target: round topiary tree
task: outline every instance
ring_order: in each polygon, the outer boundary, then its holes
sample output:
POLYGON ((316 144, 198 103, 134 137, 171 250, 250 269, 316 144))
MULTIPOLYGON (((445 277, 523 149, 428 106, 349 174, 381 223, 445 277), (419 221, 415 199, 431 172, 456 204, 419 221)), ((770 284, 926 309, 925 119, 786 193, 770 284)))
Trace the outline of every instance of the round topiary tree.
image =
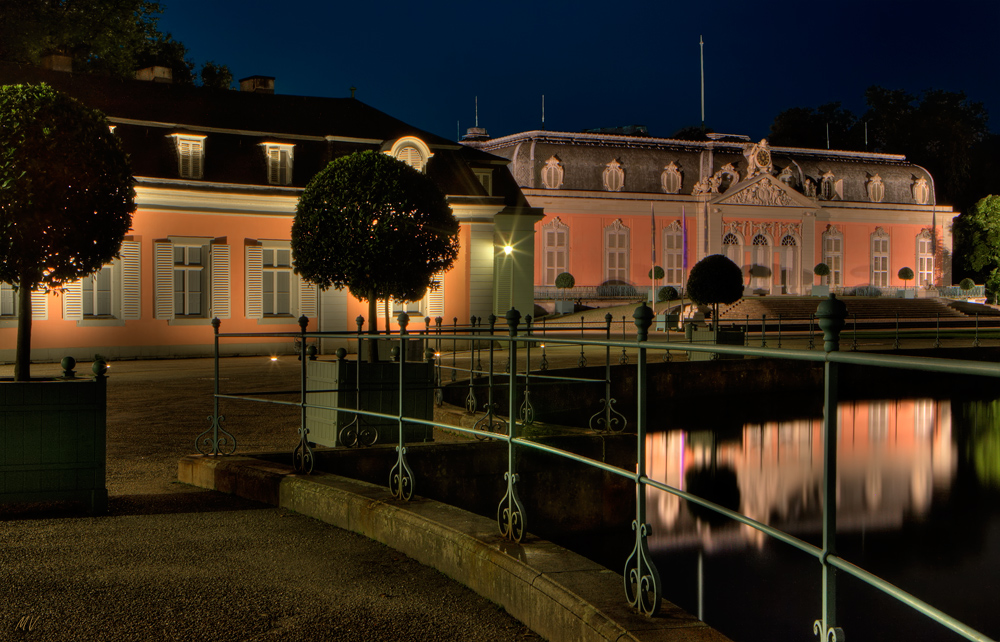
POLYGON ((713 327, 718 328, 718 304, 733 304, 743 296, 743 275, 741 269, 729 258, 720 254, 706 256, 691 269, 687 284, 687 294, 695 303, 713 306, 713 327))
POLYGON ((813 271, 815 275, 821 278, 821 280, 829 275, 831 271, 829 266, 826 264, 821 262, 815 266, 813 271))
POLYGON ((967 277, 963 279, 959 284, 959 288, 964 291, 968 291, 973 289, 975 287, 975 283, 972 279, 967 277))
POLYGON ((658 291, 657 300, 659 302, 668 302, 676 300, 679 296, 677 289, 673 286, 664 286, 658 291))
POLYGON ((902 267, 898 272, 898 277, 904 281, 904 295, 906 291, 906 281, 914 279, 914 273, 912 269, 908 267, 902 267))
MULTIPOLYGON (((344 156, 332 161, 309 182, 299 200, 291 231, 291 247, 296 274, 322 288, 348 289, 354 297, 368 302, 369 334, 377 334, 377 300, 391 298, 402 301, 413 301, 422 298, 429 287, 438 287, 432 276, 451 267, 458 254, 458 224, 443 194, 429 177, 401 161, 381 152, 365 151, 344 156)), ((370 360, 377 360, 377 351, 369 350, 370 360)))
POLYGON ((56 289, 95 272, 118 256, 124 236, 130 229, 136 202, 130 165, 117 137, 111 134, 103 114, 44 84, 38 85, 13 85, 0 87, 0 225, 4 231, 0 246, 0 281, 10 284, 17 292, 18 327, 14 375, 16 381, 30 380, 31 291, 56 289))
POLYGON ((662 267, 658 266, 654 266, 648 273, 648 277, 651 279, 658 280, 664 278, 665 273, 662 267))
POLYGON ((563 272, 558 275, 555 280, 555 287, 562 290, 573 288, 575 285, 575 278, 570 272, 563 272))

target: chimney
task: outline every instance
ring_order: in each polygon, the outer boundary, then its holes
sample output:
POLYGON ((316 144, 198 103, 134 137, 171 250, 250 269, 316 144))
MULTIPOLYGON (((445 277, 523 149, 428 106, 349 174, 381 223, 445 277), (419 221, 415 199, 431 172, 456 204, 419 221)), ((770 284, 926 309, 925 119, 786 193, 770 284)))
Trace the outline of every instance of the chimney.
POLYGON ((138 80, 149 81, 160 83, 172 83, 172 69, 164 66, 153 66, 137 70, 134 77, 138 80))
POLYGON ((274 85, 275 77, 261 76, 258 75, 245 78, 239 80, 240 86, 240 91, 245 92, 268 94, 274 94, 274 85))
POLYGON ((481 127, 471 127, 467 129, 467 133, 462 138, 463 141, 481 141, 491 139, 486 129, 481 127))
POLYGON ((58 54, 50 54, 43 57, 40 62, 42 68, 62 72, 72 72, 72 57, 68 55, 58 54))

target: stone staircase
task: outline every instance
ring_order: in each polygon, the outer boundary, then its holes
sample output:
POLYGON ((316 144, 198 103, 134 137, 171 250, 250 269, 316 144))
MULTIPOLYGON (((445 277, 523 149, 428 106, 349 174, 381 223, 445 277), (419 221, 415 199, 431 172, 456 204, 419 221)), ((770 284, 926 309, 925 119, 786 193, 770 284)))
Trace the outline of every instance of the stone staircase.
MULTIPOLYGON (((942 322, 967 321, 976 312, 962 311, 950 305, 948 300, 935 298, 907 299, 844 296, 837 298, 846 304, 849 319, 857 318, 868 323, 895 321, 898 315, 900 322, 915 323, 925 323, 940 318, 942 322)), ((720 311, 722 321, 734 322, 759 320, 766 315, 768 322, 780 318, 784 321, 807 321, 815 313, 822 297, 769 296, 765 297, 746 297, 720 311)), ((989 311, 980 314, 987 314, 999 312, 985 306, 975 306, 989 311)))

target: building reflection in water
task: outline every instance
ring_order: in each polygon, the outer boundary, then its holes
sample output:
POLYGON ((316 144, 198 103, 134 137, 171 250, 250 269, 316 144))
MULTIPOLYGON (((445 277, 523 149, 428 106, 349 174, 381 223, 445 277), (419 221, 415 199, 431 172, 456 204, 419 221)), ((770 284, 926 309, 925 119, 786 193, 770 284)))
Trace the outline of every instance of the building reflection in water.
MULTIPOLYGON (((838 475, 837 479, 838 531, 845 532, 899 529, 905 519, 919 519, 928 513, 935 492, 948 490, 957 469, 957 452, 952 436, 950 400, 910 399, 844 402, 839 405, 838 475)), ((647 435, 647 470, 650 477, 682 490, 700 472, 727 469, 735 474, 740 512, 761 522, 802 537, 821 533, 822 423, 821 418, 744 425, 740 439, 719 438, 709 432, 675 430, 647 435)), ((707 551, 762 546, 767 536, 750 527, 730 521, 714 526, 693 516, 683 500, 670 493, 650 491, 648 517, 654 529, 649 543, 653 549, 697 547, 707 551)), ((733 474, 719 476, 720 483, 732 484, 733 474)), ((734 488, 727 496, 736 497, 734 488)))

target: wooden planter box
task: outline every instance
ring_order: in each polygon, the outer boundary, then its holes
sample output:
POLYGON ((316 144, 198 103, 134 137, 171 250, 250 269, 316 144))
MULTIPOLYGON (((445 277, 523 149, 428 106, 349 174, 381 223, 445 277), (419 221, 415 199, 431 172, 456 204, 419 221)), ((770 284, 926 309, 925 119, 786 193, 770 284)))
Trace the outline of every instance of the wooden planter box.
MULTIPOLYGON (((357 399, 357 361, 310 361, 307 366, 307 403, 326 408, 307 408, 306 423, 309 433, 309 441, 324 446, 340 446, 339 431, 356 417, 354 413, 332 410, 337 406, 355 408, 392 415, 397 415, 399 406, 398 386, 399 378, 399 362, 361 363, 361 381, 360 404, 357 399)), ((405 377, 404 416, 433 421, 434 399, 434 364, 423 361, 405 363, 405 377)), ((377 444, 399 443, 399 420, 361 416, 360 420, 378 430, 377 444)), ((405 442, 433 441, 433 427, 420 424, 403 423, 405 442)))
POLYGON ((64 500, 81 500, 87 502, 92 513, 104 513, 107 507, 106 470, 106 378, 100 377, 95 379, 0 382, 0 503, 64 500))

